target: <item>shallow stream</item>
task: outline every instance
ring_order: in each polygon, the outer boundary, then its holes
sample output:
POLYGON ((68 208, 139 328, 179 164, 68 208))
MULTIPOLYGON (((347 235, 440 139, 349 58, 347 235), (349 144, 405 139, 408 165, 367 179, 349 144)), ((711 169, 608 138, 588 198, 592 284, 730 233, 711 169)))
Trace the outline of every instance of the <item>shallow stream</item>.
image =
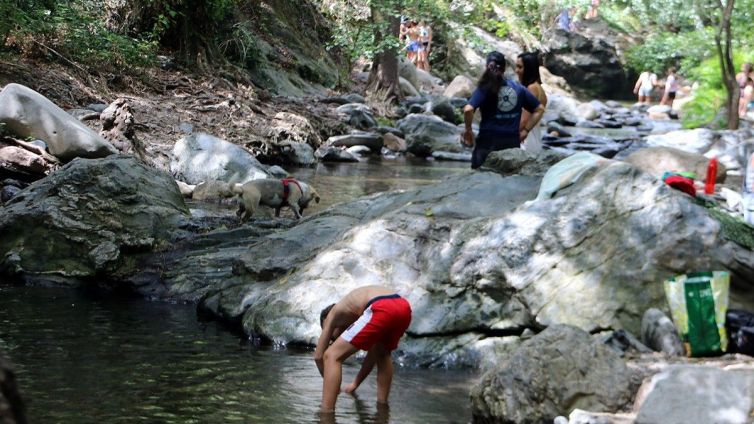
MULTIPOLYGON (((217 323, 198 321, 194 306, 156 302, 127 298, 106 298, 78 290, 58 288, 11 286, 0 281, 0 350, 14 365, 30 423, 301 423, 322 422, 316 413, 320 401, 322 381, 311 358, 312 351, 258 346, 217 323)), ((470 419, 468 389, 479 378, 475 372, 396 368, 389 411, 377 410, 375 403, 376 391, 373 375, 361 386, 358 398, 342 395, 337 403, 337 423, 467 423, 470 419)), ((381 191, 410 188, 438 181, 451 174, 468 171, 469 163, 396 161, 333 165, 320 165, 316 168, 293 170, 295 176, 314 185, 322 196, 322 202, 305 213, 311 213, 338 203, 381 191)), ((344 382, 349 382, 358 370, 358 362, 351 360, 344 368, 344 382)))

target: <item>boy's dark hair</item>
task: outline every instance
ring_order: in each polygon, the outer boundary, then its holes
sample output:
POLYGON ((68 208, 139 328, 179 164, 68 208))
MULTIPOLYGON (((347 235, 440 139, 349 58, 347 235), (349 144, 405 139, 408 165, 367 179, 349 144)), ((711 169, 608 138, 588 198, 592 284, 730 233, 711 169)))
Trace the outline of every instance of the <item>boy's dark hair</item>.
POLYGON ((535 82, 542 84, 539 69, 539 58, 537 52, 527 52, 519 55, 518 58, 521 59, 523 66, 523 76, 521 82, 522 85, 527 86, 535 82))
POLYGON ((335 305, 335 303, 333 303, 328 306, 321 311, 320 318, 320 326, 323 327, 324 320, 325 320, 331 310, 335 305))

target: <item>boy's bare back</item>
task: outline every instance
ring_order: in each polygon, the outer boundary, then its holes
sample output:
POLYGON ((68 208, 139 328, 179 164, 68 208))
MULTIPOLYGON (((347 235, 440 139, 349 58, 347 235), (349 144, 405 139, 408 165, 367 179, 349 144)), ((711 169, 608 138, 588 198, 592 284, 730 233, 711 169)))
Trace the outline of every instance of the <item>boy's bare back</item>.
POLYGON ((354 322, 365 310, 369 301, 376 297, 381 296, 394 294, 396 290, 383 286, 373 285, 371 286, 366 286, 355 289, 350 292, 336 304, 330 312, 333 326, 338 327, 347 326, 354 322))

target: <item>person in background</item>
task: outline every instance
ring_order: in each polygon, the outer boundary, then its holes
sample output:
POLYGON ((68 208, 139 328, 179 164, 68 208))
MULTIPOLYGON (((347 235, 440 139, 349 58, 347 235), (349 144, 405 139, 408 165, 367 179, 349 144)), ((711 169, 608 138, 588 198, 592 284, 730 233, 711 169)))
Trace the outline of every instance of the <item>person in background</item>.
POLYGON ((651 104, 651 96, 653 88, 657 85, 657 75, 652 72, 648 70, 644 70, 646 71, 642 72, 636 82, 633 92, 638 95, 638 103, 642 103, 651 104))
POLYGON ((475 169, 479 168, 491 152, 506 149, 519 147, 533 129, 539 122, 544 112, 544 108, 536 97, 523 86, 517 82, 506 79, 504 73, 506 64, 504 54, 494 51, 487 55, 485 72, 480 79, 477 87, 468 103, 464 108, 464 117, 465 129, 462 135, 461 143, 473 147, 471 168, 475 169), (481 121, 479 127, 479 132, 475 142, 472 127, 473 116, 476 109, 481 109, 481 121), (526 110, 532 114, 525 128, 520 126, 522 110, 526 110))
POLYGON ((419 38, 422 50, 418 53, 417 68, 422 69, 429 72, 430 68, 429 63, 429 57, 432 40, 432 28, 422 20, 419 24, 418 28, 419 38))
POLYGON ((598 8, 600 4, 600 0, 591 0, 591 2, 588 10, 586 15, 586 19, 596 19, 598 16, 598 8))
POLYGON ((676 71, 674 67, 669 67, 663 96, 660 102, 661 105, 669 105, 672 110, 672 105, 677 93, 679 89, 679 85, 676 74, 676 71))
MULTIPOLYGON (((542 106, 546 108, 547 102, 547 96, 541 84, 541 79, 539 69, 539 56, 537 52, 527 52, 519 55, 516 61, 515 71, 520 81, 539 101, 542 106)), ((538 125, 530 125, 529 122, 532 118, 532 114, 526 110, 522 110, 520 129, 531 128, 531 132, 529 132, 521 146, 525 151, 535 153, 542 150, 542 140, 541 127, 538 125)))
POLYGON ((735 77, 739 87, 739 107, 738 109, 739 117, 745 116, 747 110, 748 104, 751 100, 751 95, 747 100, 746 95, 746 88, 749 80, 754 77, 754 68, 751 63, 743 63, 741 70, 735 77))
POLYGON ((557 16, 556 20, 557 28, 562 29, 567 31, 571 31, 575 29, 573 22, 573 18, 576 13, 576 6, 571 6, 571 7, 563 9, 561 13, 557 16))

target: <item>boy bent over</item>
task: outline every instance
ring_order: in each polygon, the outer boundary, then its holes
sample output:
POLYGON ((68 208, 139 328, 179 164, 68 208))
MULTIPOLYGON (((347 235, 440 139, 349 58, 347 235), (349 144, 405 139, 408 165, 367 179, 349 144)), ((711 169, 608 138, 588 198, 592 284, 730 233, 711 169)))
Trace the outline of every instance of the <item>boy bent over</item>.
POLYGON ((339 393, 342 376, 342 362, 359 350, 366 350, 367 354, 357 375, 351 384, 342 389, 347 393, 354 392, 377 364, 377 402, 387 404, 393 373, 391 353, 397 346, 400 338, 409 326, 411 319, 411 308, 408 302, 389 288, 381 286, 365 286, 353 290, 337 303, 329 306, 322 311, 320 318, 322 329, 315 352, 314 358, 320 373, 324 377, 321 412, 334 412, 336 400, 339 393))

